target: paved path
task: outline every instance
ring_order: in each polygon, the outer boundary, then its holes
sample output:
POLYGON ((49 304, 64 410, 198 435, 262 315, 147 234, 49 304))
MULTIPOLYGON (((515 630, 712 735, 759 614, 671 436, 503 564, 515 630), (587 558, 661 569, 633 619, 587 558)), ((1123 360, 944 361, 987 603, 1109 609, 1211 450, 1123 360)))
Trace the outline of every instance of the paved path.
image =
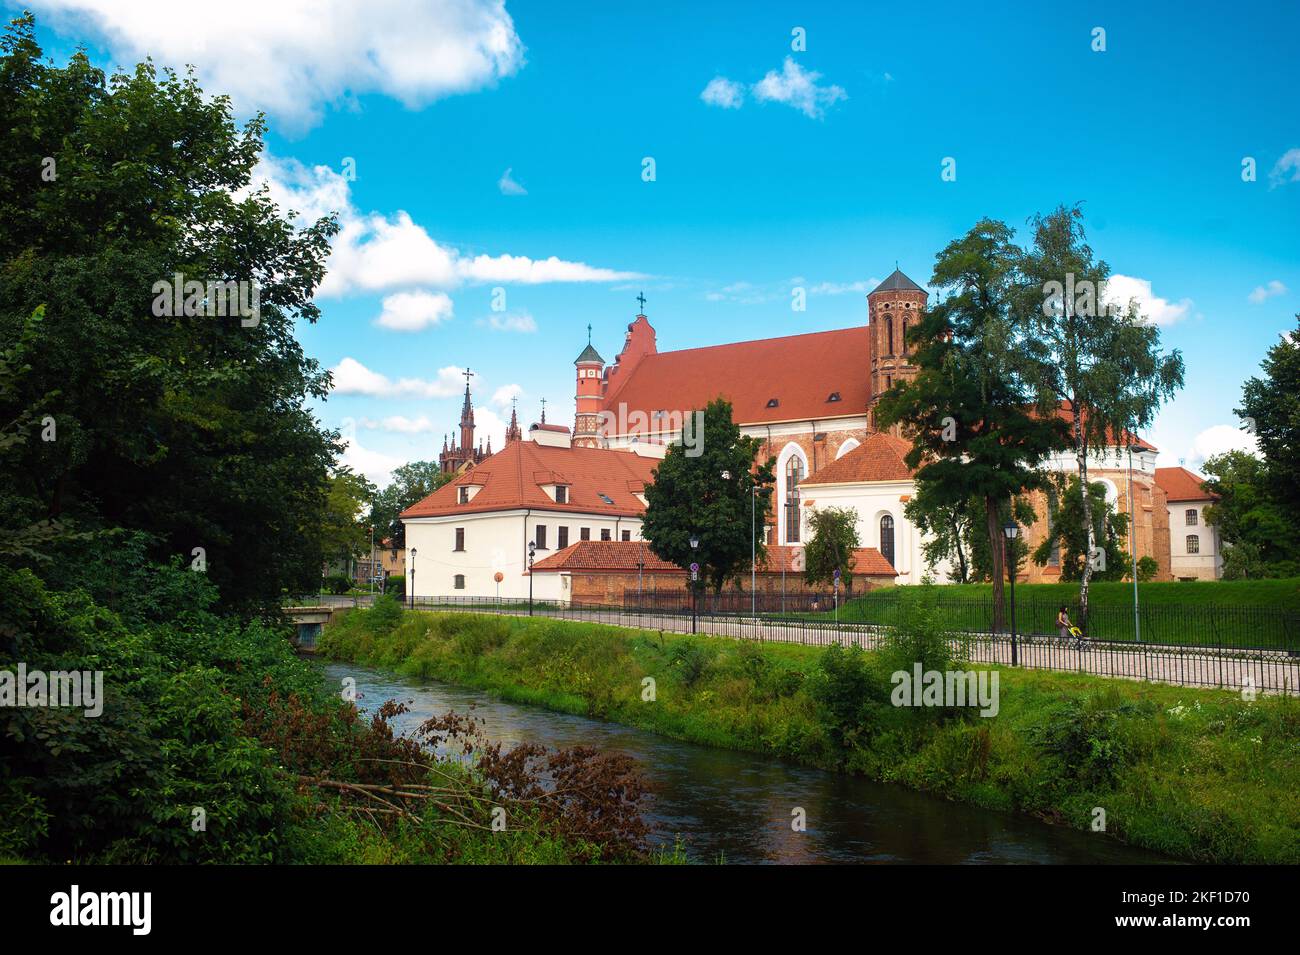
MULTIPOLYGON (((1300 657, 1273 650, 1222 651, 1209 648, 1146 644, 1142 650, 1124 642, 1088 643, 1083 649, 1062 645, 1048 637, 1036 636, 1017 638, 1017 665, 1029 668, 1083 673, 1178 685, 1225 688, 1238 691, 1251 685, 1259 692, 1300 694, 1300 657)), ((699 616, 696 632, 720 636, 821 646, 837 642, 872 649, 883 639, 884 628, 861 625, 837 625, 812 621, 793 623, 733 616, 699 616)), ((692 618, 686 615, 626 612, 615 608, 565 608, 536 606, 537 616, 681 633, 692 632, 692 618)), ((1011 664, 1012 647, 1008 635, 974 634, 955 638, 963 645, 965 658, 973 663, 1011 664)), ((467 605, 418 608, 438 612, 467 612, 527 616, 527 606, 491 607, 467 605)), ((370 597, 322 597, 319 601, 336 606, 367 606, 370 597)))

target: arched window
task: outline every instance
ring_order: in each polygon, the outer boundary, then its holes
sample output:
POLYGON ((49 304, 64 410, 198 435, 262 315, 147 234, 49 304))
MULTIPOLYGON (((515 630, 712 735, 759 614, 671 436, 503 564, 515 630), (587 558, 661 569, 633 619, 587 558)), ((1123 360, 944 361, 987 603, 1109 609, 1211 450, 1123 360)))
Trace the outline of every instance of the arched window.
POLYGON ((883 515, 880 520, 880 553, 890 564, 894 565, 895 552, 894 535, 894 518, 889 515, 883 515))
POLYGON ((803 460, 796 455, 792 455, 787 461, 785 474, 786 510, 786 543, 798 543, 800 539, 800 519, 799 508, 794 496, 803 475, 803 460))
POLYGON ((892 316, 886 316, 887 345, 887 354, 891 356, 894 355, 894 330, 892 316))
POLYGON ((1188 535, 1186 538, 1186 554, 1199 554, 1199 535, 1188 535))
POLYGON ((454 576, 454 589, 465 589, 465 576, 459 574, 454 576))

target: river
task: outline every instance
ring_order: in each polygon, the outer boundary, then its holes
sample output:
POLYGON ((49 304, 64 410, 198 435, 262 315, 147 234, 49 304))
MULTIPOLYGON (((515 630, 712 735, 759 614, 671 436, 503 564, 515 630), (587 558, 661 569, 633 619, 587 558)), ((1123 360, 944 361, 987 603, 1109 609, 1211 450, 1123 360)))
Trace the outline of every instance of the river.
POLYGON ((638 761, 653 793, 647 814, 657 844, 671 845, 679 836, 692 860, 737 863, 814 863, 1057 864, 1168 863, 1167 857, 1118 843, 1104 835, 1053 827, 1033 819, 949 802, 899 786, 807 768, 773 758, 679 742, 639 729, 502 701, 483 692, 425 680, 411 680, 348 664, 330 663, 324 665, 325 677, 338 686, 345 677, 355 678, 359 707, 368 712, 390 698, 409 703, 410 712, 393 721, 395 729, 408 733, 427 718, 451 711, 475 714, 491 738, 510 744, 533 742, 557 749, 582 744, 627 754, 638 761), (794 832, 790 823, 795 807, 806 811, 806 831, 794 832))

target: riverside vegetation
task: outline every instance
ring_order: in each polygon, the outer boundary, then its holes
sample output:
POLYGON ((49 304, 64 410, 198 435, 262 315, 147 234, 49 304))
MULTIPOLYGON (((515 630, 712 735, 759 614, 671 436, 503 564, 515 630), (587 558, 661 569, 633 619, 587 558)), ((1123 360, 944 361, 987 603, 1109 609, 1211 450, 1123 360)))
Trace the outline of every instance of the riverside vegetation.
POLYGON ((998 716, 983 719, 974 708, 894 707, 890 674, 920 662, 925 671, 962 667, 931 588, 919 587, 887 644, 875 652, 692 636, 540 618, 407 611, 390 598, 347 612, 321 635, 320 652, 332 658, 491 691, 505 699, 632 725, 682 740, 781 757, 829 770, 858 773, 992 809, 1026 813, 1056 824, 1087 830, 1105 812, 1105 836, 1189 860, 1242 863, 1300 863, 1300 702, 1287 696, 1244 700, 1239 694, 1001 667, 998 716), (647 699, 646 678, 653 678, 653 700, 647 699))
POLYGON ((647 849, 640 811, 643 785, 629 759, 580 747, 554 752, 533 746, 502 752, 472 720, 452 713, 424 723, 412 739, 395 735, 390 722, 402 705, 390 701, 369 719, 322 681, 319 667, 293 654, 286 625, 222 615, 206 575, 149 563, 141 535, 119 534, 114 541, 91 541, 85 562, 65 565, 77 578, 54 586, 27 570, 0 570, 0 669, 95 670, 104 672, 104 712, 91 719, 75 708, 0 707, 0 862, 79 863, 541 863, 678 860, 647 849), (494 830, 494 812, 505 825, 494 830))

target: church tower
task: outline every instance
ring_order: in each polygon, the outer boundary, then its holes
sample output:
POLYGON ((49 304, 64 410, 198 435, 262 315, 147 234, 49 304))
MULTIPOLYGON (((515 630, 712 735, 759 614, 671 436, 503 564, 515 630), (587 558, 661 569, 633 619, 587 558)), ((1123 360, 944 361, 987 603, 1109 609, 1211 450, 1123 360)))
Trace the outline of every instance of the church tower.
POLYGON ((521 440, 521 430, 517 418, 517 410, 516 405, 517 399, 512 398, 512 412, 510 421, 505 434, 505 443, 508 444, 513 441, 521 440))
POLYGON ((906 332, 919 322, 928 300, 927 292, 897 269, 867 296, 871 347, 871 405, 869 428, 873 431, 878 430, 875 421, 875 403, 896 382, 914 379, 918 369, 911 362, 911 347, 905 340, 906 332))
POLYGON ((445 436, 443 450, 439 456, 440 470, 445 473, 455 473, 463 470, 466 466, 478 463, 491 454, 490 439, 486 452, 481 442, 476 448, 474 442, 475 421, 469 381, 473 373, 467 368, 463 374, 467 381, 459 426, 459 445, 454 436, 449 445, 445 436))
POLYGON ((591 326, 588 325, 588 344, 575 361, 576 370, 575 421, 572 444, 576 447, 603 448, 603 439, 599 432, 601 419, 603 365, 603 359, 591 344, 591 326))

